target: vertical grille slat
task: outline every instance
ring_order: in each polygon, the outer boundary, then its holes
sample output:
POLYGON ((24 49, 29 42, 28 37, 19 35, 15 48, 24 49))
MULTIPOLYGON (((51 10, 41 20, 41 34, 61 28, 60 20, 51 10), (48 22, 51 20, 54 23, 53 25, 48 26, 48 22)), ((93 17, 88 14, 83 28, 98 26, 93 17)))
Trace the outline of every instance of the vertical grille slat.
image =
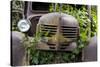
POLYGON ((71 31, 67 30, 62 30, 63 33, 76 33, 78 32, 74 30, 74 31, 69 30, 71 31))
POLYGON ((56 30, 48 29, 45 29, 41 31, 44 31, 45 33, 45 31, 56 32, 56 30))

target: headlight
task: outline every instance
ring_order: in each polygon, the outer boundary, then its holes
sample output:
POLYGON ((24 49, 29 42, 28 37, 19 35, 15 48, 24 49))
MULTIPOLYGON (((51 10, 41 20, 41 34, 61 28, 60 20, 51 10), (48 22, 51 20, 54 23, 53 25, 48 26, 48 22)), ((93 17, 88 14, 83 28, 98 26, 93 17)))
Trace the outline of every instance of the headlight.
POLYGON ((30 29, 30 25, 31 25, 30 21, 26 20, 27 19, 23 19, 19 21, 17 27, 18 25, 18 29, 22 32, 26 32, 30 29))

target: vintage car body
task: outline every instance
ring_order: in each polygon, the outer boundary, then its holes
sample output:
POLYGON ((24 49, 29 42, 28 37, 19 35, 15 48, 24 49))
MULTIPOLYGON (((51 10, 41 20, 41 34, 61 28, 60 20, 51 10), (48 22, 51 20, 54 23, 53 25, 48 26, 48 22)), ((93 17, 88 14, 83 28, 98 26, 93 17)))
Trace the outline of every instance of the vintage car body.
MULTIPOLYGON (((35 37, 35 36, 37 32, 41 32, 41 27, 41 26, 45 29, 43 30, 42 31, 50 32, 49 31, 48 29, 52 29, 50 30, 51 32, 51 36, 48 36, 42 35, 41 40, 37 45, 36 48, 40 50, 44 50, 59 51, 71 51, 75 48, 77 47, 77 42, 79 34, 79 25, 76 19, 73 17, 69 15, 62 13, 53 12, 55 13, 49 13, 49 11, 47 10, 32 10, 32 2, 27 2, 26 5, 27 7, 25 9, 25 15, 26 19, 30 20, 31 24, 31 28, 25 33, 26 34, 30 37, 35 37), (70 34, 68 33, 61 33, 67 31, 69 26, 70 29, 68 30, 71 32, 70 34), (74 35, 75 36, 75 39, 70 39, 73 38, 74 38, 74 37, 70 37, 74 35), (64 29, 64 28, 67 29, 66 31, 64 31, 64 29), (70 36, 68 39, 67 35, 70 36), (66 36, 63 34, 67 34, 66 36), (72 32, 75 31, 74 33, 72 32), (62 29, 63 29, 62 31, 61 29, 62 29)), ((25 59, 23 59, 25 56, 25 51, 24 46, 21 46, 24 44, 21 44, 22 39, 23 35, 23 33, 20 32, 20 34, 17 30, 17 32, 13 31, 11 31, 12 35, 11 36, 12 43, 11 47, 12 45, 11 51, 12 49, 11 53, 12 59, 11 57, 12 63, 10 64, 14 66, 18 66, 25 65, 24 63, 23 65, 23 60, 25 59), (20 35, 21 33, 22 35, 20 35)), ((96 61, 97 59, 97 48, 96 37, 93 37, 91 41, 90 39, 89 45, 84 49, 82 55, 83 53, 82 58, 83 56, 83 61, 96 61)))
POLYGON ((39 23, 37 25, 37 31, 35 32, 39 32, 44 34, 41 36, 41 40, 38 44, 37 48, 43 50, 57 50, 66 51, 70 51, 74 49, 75 47, 76 49, 77 43, 77 42, 79 34, 79 26, 77 21, 73 16, 62 13, 56 12, 52 13, 50 13, 46 14, 41 17, 40 16, 39 23), (46 40, 48 40, 48 42, 43 42, 44 38, 46 40), (47 36, 45 36, 45 32, 46 33, 49 32, 47 36))
POLYGON ((87 62, 92 61, 97 61, 97 36, 96 35, 90 39, 89 42, 88 46, 85 47, 83 51, 83 61, 87 62))

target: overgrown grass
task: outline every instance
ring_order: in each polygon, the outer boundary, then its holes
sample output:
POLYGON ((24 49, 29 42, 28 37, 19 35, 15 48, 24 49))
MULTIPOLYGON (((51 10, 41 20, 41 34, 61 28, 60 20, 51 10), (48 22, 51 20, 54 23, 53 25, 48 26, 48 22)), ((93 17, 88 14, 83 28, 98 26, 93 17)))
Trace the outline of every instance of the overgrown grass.
MULTIPOLYGON (((41 35, 41 33, 37 33, 36 36, 31 39, 31 40, 27 37, 26 36, 24 40, 23 38, 23 42, 26 48, 26 49, 29 53, 30 58, 29 58, 31 66, 32 65, 42 64, 46 64, 61 63, 65 63, 74 62, 81 61, 81 52, 84 47, 87 46, 88 40, 88 35, 89 31, 88 31, 90 27, 89 24, 91 22, 88 16, 88 14, 87 10, 86 5, 81 6, 79 5, 63 5, 62 9, 62 13, 63 12, 65 13, 73 16, 78 20, 80 28, 80 36, 78 41, 78 45, 77 43, 78 47, 75 49, 74 49, 72 53, 64 52, 56 52, 46 51, 42 51, 36 50, 35 46, 39 40, 41 35)), ((97 9, 93 6, 92 5, 92 10, 91 15, 93 18, 94 23, 93 21, 92 24, 92 28, 91 33, 93 37, 94 35, 97 31, 97 12, 95 10, 97 9)), ((15 15, 12 15, 12 30, 18 30, 16 29, 18 20, 22 18, 21 16, 17 15, 16 15, 13 13, 15 15), (14 25, 16 26, 13 26, 14 25)), ((17 3, 12 5, 13 7, 13 8, 17 6, 19 6, 16 8, 21 8, 23 7, 19 5, 22 5, 22 3, 18 3, 17 1, 17 3)), ((53 8, 51 4, 50 8, 50 12, 53 12, 53 8)), ((59 12, 59 5, 57 5, 56 8, 57 8, 56 11, 59 12)), ((13 9, 11 10, 13 11, 13 9)))

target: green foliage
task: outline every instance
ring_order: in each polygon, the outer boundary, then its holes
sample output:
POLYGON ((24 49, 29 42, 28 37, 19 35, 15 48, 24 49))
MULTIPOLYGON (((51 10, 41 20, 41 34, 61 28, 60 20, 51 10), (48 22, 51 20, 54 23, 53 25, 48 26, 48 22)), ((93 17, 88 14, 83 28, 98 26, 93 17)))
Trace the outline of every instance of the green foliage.
MULTIPOLYGON (((36 48, 33 48, 32 46, 29 48, 30 52, 30 58, 31 56, 30 60, 30 64, 47 64, 52 63, 50 64, 55 63, 62 63, 69 62, 67 63, 72 62, 82 61, 81 60, 81 59, 80 55, 79 55, 82 50, 85 46, 87 46, 88 41, 88 37, 89 29, 90 28, 89 23, 91 22, 88 16, 88 12, 87 11, 86 6, 81 6, 81 8, 76 8, 79 6, 73 5, 74 6, 70 5, 63 5, 62 12, 63 12, 65 13, 73 16, 78 20, 80 28, 80 34, 79 39, 77 45, 78 45, 76 49, 74 49, 72 53, 60 52, 52 52, 44 51, 32 50, 36 48)), ((42 33, 40 34, 39 32, 36 36, 36 38, 33 38, 36 40, 33 40, 31 44, 34 45, 36 45, 37 41, 39 41, 40 38, 42 33)), ((95 32, 96 34, 96 26, 95 26, 97 22, 97 20, 96 16, 93 17, 93 18, 95 21, 94 25, 93 23, 95 29, 91 31, 93 32, 90 33, 93 33, 93 36, 95 32)), ((56 11, 60 12, 59 11, 59 5, 57 5, 57 7, 56 11)), ((50 7, 50 11, 53 12, 53 9, 51 5, 50 7)), ((47 32, 46 31, 45 36, 48 35, 49 32, 47 32)), ((95 11, 94 13, 93 11, 93 15, 95 15, 95 11)))
MULTIPOLYGON (((41 51, 37 50, 36 49, 35 47, 38 41, 40 41, 40 38, 42 33, 38 32, 35 37, 30 38, 26 36, 23 40, 24 46, 25 44, 26 49, 29 53, 30 59, 29 57, 30 61, 30 64, 46 64, 59 63, 72 62, 76 62, 80 60, 81 62, 81 58, 79 58, 80 55, 79 54, 86 45, 87 47, 88 40, 88 36, 90 32, 89 33, 90 24, 89 26, 90 21, 92 24, 91 35, 91 36, 95 36, 94 35, 97 31, 97 15, 96 6, 90 6, 92 7, 91 11, 91 15, 93 20, 92 22, 90 20, 88 16, 88 12, 86 6, 87 5, 63 5, 62 8, 62 12, 73 16, 78 20, 80 28, 80 34, 79 39, 77 45, 78 45, 76 49, 74 49, 72 53, 60 52, 41 51)), ((12 12, 11 10, 12 14, 12 30, 17 30, 17 22, 20 21, 18 20, 22 18, 23 8, 23 2, 19 1, 14 2, 16 1, 14 0, 12 4, 12 12)), ((57 4, 56 9, 57 7, 56 11, 59 12, 60 8, 58 7, 61 5, 57 4)), ((51 4, 50 7, 50 12, 53 12, 53 7, 52 5, 54 4, 51 4)), ((49 32, 45 33, 45 36, 49 35, 48 34, 48 33, 49 32)))
POLYGON ((11 20, 12 26, 11 30, 14 31, 14 30, 18 30, 17 26, 17 22, 22 18, 23 8, 23 6, 24 2, 22 1, 15 0, 11 1, 11 6, 12 4, 11 9, 11 20))
MULTIPOLYGON (((70 60, 67 62, 71 62, 72 61, 70 57, 69 59, 69 56, 73 58, 74 60, 76 56, 77 59, 77 57, 84 47, 87 46, 89 38, 88 39, 89 33, 91 34, 90 38, 91 37, 94 36, 96 34, 97 30, 97 11, 95 10, 97 10, 96 6, 91 6, 91 17, 93 18, 89 19, 89 14, 87 8, 87 6, 85 5, 63 5, 62 10, 62 12, 73 16, 78 20, 80 28, 80 34, 78 42, 77 46, 78 44, 78 47, 76 49, 75 48, 71 54, 65 53, 65 55, 62 55, 66 58, 63 60, 70 60), (91 32, 88 31, 90 30, 90 26, 91 28, 91 32), (90 25, 91 22, 91 26, 90 25)), ((56 11, 59 12, 60 8, 58 4, 57 5, 56 9, 57 7, 56 11)), ((53 12, 53 8, 54 9, 52 5, 50 7, 50 12, 53 12)))
POLYGON ((92 30, 91 35, 93 36, 94 34, 98 34, 96 33, 97 31, 97 26, 98 28, 97 21, 97 6, 94 6, 91 8, 92 12, 91 10, 92 22, 92 30))
POLYGON ((35 37, 31 37, 33 38, 27 36, 27 35, 23 38, 23 42, 24 46, 25 47, 27 52, 25 53, 27 53, 29 57, 28 58, 30 62, 31 63, 38 64, 39 63, 38 59, 39 55, 39 51, 37 49, 36 51, 36 46, 39 41, 40 41, 40 38, 42 34, 43 33, 37 32, 35 37))

